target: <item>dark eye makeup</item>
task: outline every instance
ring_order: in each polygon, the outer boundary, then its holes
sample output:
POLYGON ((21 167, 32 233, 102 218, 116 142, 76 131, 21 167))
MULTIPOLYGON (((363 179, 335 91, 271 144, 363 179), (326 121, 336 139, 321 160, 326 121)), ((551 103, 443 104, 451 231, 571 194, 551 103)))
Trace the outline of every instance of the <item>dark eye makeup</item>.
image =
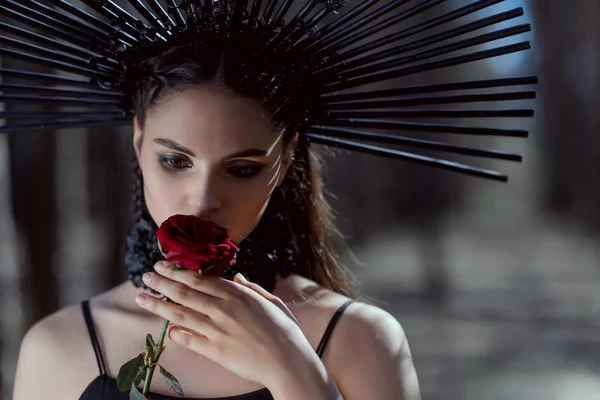
MULTIPOLYGON (((171 154, 158 154, 158 162, 169 172, 182 172, 192 167, 192 164, 187 158, 171 154)), ((249 179, 259 174, 265 166, 257 164, 255 165, 234 165, 226 169, 229 174, 237 178, 244 179, 249 179)))
POLYGON ((179 172, 188 168, 191 167, 191 163, 183 157, 174 155, 164 154, 159 154, 158 159, 159 163, 167 170, 173 172, 179 172))
POLYGON ((235 177, 243 179, 248 179, 254 176, 259 174, 262 170, 264 166, 258 165, 251 166, 249 165, 240 165, 236 166, 233 166, 227 169, 228 173, 235 177))

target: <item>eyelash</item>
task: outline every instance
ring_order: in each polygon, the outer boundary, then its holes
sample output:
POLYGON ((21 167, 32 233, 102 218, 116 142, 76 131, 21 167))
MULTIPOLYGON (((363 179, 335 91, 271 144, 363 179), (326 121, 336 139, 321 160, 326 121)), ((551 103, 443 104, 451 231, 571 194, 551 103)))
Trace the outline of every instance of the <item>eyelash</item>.
MULTIPOLYGON (((253 177, 261 172, 264 166, 233 166, 228 169, 228 172, 233 176, 240 179, 249 179, 253 177), (246 173, 239 173, 240 170, 246 173), (232 172, 237 170, 237 173, 232 172)), ((165 169, 171 172, 181 172, 187 168, 185 167, 175 167, 170 164, 174 161, 177 162, 185 163, 185 159, 177 156, 159 155, 159 161, 165 169)))
POLYGON ((179 167, 175 167, 170 164, 174 161, 179 162, 185 162, 185 159, 176 156, 160 155, 159 158, 159 162, 161 163, 163 167, 169 171, 176 172, 180 172, 186 168, 179 167))
POLYGON ((262 171, 263 167, 261 166, 234 166, 230 168, 229 167, 228 171, 231 175, 237 178, 242 179, 249 179, 257 175, 262 171), (232 173, 233 170, 238 170, 236 171, 244 170, 248 173, 244 174, 245 173, 238 174, 232 173))

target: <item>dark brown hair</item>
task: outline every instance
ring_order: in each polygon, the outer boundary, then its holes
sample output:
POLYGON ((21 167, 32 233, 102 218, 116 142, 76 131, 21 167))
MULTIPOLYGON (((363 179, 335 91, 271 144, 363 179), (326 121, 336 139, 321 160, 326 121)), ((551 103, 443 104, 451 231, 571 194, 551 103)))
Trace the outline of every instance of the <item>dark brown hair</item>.
MULTIPOLYGON (((264 215, 249 237, 240 244, 241 250, 238 256, 238 264, 247 266, 248 270, 263 271, 272 264, 273 276, 276 270, 283 278, 294 273, 313 280, 323 287, 352 298, 357 298, 354 278, 342 261, 343 253, 346 249, 343 237, 334 224, 334 214, 324 194, 321 160, 310 147, 306 135, 300 132, 299 141, 290 167, 282 184, 274 191, 264 215)), ((288 125, 285 116, 291 114, 282 105, 265 101, 263 96, 244 84, 233 66, 236 62, 234 53, 200 45, 189 45, 169 47, 136 67, 137 83, 132 89, 133 107, 143 132, 147 116, 161 101, 174 92, 197 85, 210 84, 221 86, 251 100, 259 102, 273 117, 274 129, 284 129, 284 146, 288 147, 298 127, 288 125), (273 110, 283 111, 274 114, 273 110)), ((143 199, 141 172, 134 157, 135 170, 133 205, 134 224, 138 223, 146 211, 143 199)))

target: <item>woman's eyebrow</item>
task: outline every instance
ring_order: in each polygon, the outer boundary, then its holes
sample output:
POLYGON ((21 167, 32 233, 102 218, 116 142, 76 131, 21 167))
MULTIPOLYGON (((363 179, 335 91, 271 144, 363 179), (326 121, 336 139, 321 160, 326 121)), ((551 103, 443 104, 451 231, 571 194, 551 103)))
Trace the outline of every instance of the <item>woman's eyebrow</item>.
POLYGON ((177 151, 190 155, 190 156, 195 158, 196 156, 194 152, 186 147, 171 139, 161 138, 158 138, 154 139, 155 144, 156 143, 171 149, 177 151))
POLYGON ((269 151, 255 148, 251 148, 242 151, 231 154, 223 158, 222 161, 223 162, 236 158, 253 157, 263 157, 267 155, 269 151))
MULTIPOLYGON (((255 148, 251 148, 242 151, 231 154, 223 158, 222 162, 237 158, 252 157, 263 157, 268 154, 268 150, 259 149, 255 148)), ((189 155, 195 158, 196 154, 191 150, 175 141, 171 139, 163 138, 157 138, 153 141, 160 145, 164 146, 173 150, 181 152, 189 155)))

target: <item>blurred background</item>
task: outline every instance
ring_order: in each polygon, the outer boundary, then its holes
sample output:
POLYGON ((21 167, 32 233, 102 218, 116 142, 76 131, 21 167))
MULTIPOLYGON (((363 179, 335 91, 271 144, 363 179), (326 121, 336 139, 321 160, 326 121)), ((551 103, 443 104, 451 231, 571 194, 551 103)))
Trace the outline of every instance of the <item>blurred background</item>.
MULTIPOLYGON (((507 173, 511 180, 506 184, 376 157, 342 152, 327 157, 327 185, 342 229, 359 263, 348 260, 361 282, 361 292, 400 320, 409 339, 424 399, 440 400, 553 399, 600 399, 600 107, 600 0, 507 0, 464 18, 467 22, 523 6, 526 15, 509 24, 532 23, 533 32, 479 46, 483 50, 523 40, 532 41, 532 50, 408 77, 390 84, 411 85, 539 74, 538 99, 507 104, 486 104, 487 108, 535 108, 536 118, 468 121, 471 125, 529 129, 530 139, 450 138, 450 142, 523 153, 525 163, 446 157, 507 173)), ((121 263, 121 248, 129 226, 131 138, 130 127, 63 130, 0 135, 0 381, 1 398, 10 400, 20 340, 32 324, 58 309, 96 295, 126 279, 121 263)), ((476 1, 446 1, 406 21, 401 27, 412 26, 476 1)), ((474 32, 480 34, 510 26, 505 22, 474 32)), ((437 32, 457 26, 456 21, 426 33, 437 32)), ((17 62, 4 59, 1 67, 19 67, 17 62)), ((516 87, 507 91, 533 89, 516 87)))

